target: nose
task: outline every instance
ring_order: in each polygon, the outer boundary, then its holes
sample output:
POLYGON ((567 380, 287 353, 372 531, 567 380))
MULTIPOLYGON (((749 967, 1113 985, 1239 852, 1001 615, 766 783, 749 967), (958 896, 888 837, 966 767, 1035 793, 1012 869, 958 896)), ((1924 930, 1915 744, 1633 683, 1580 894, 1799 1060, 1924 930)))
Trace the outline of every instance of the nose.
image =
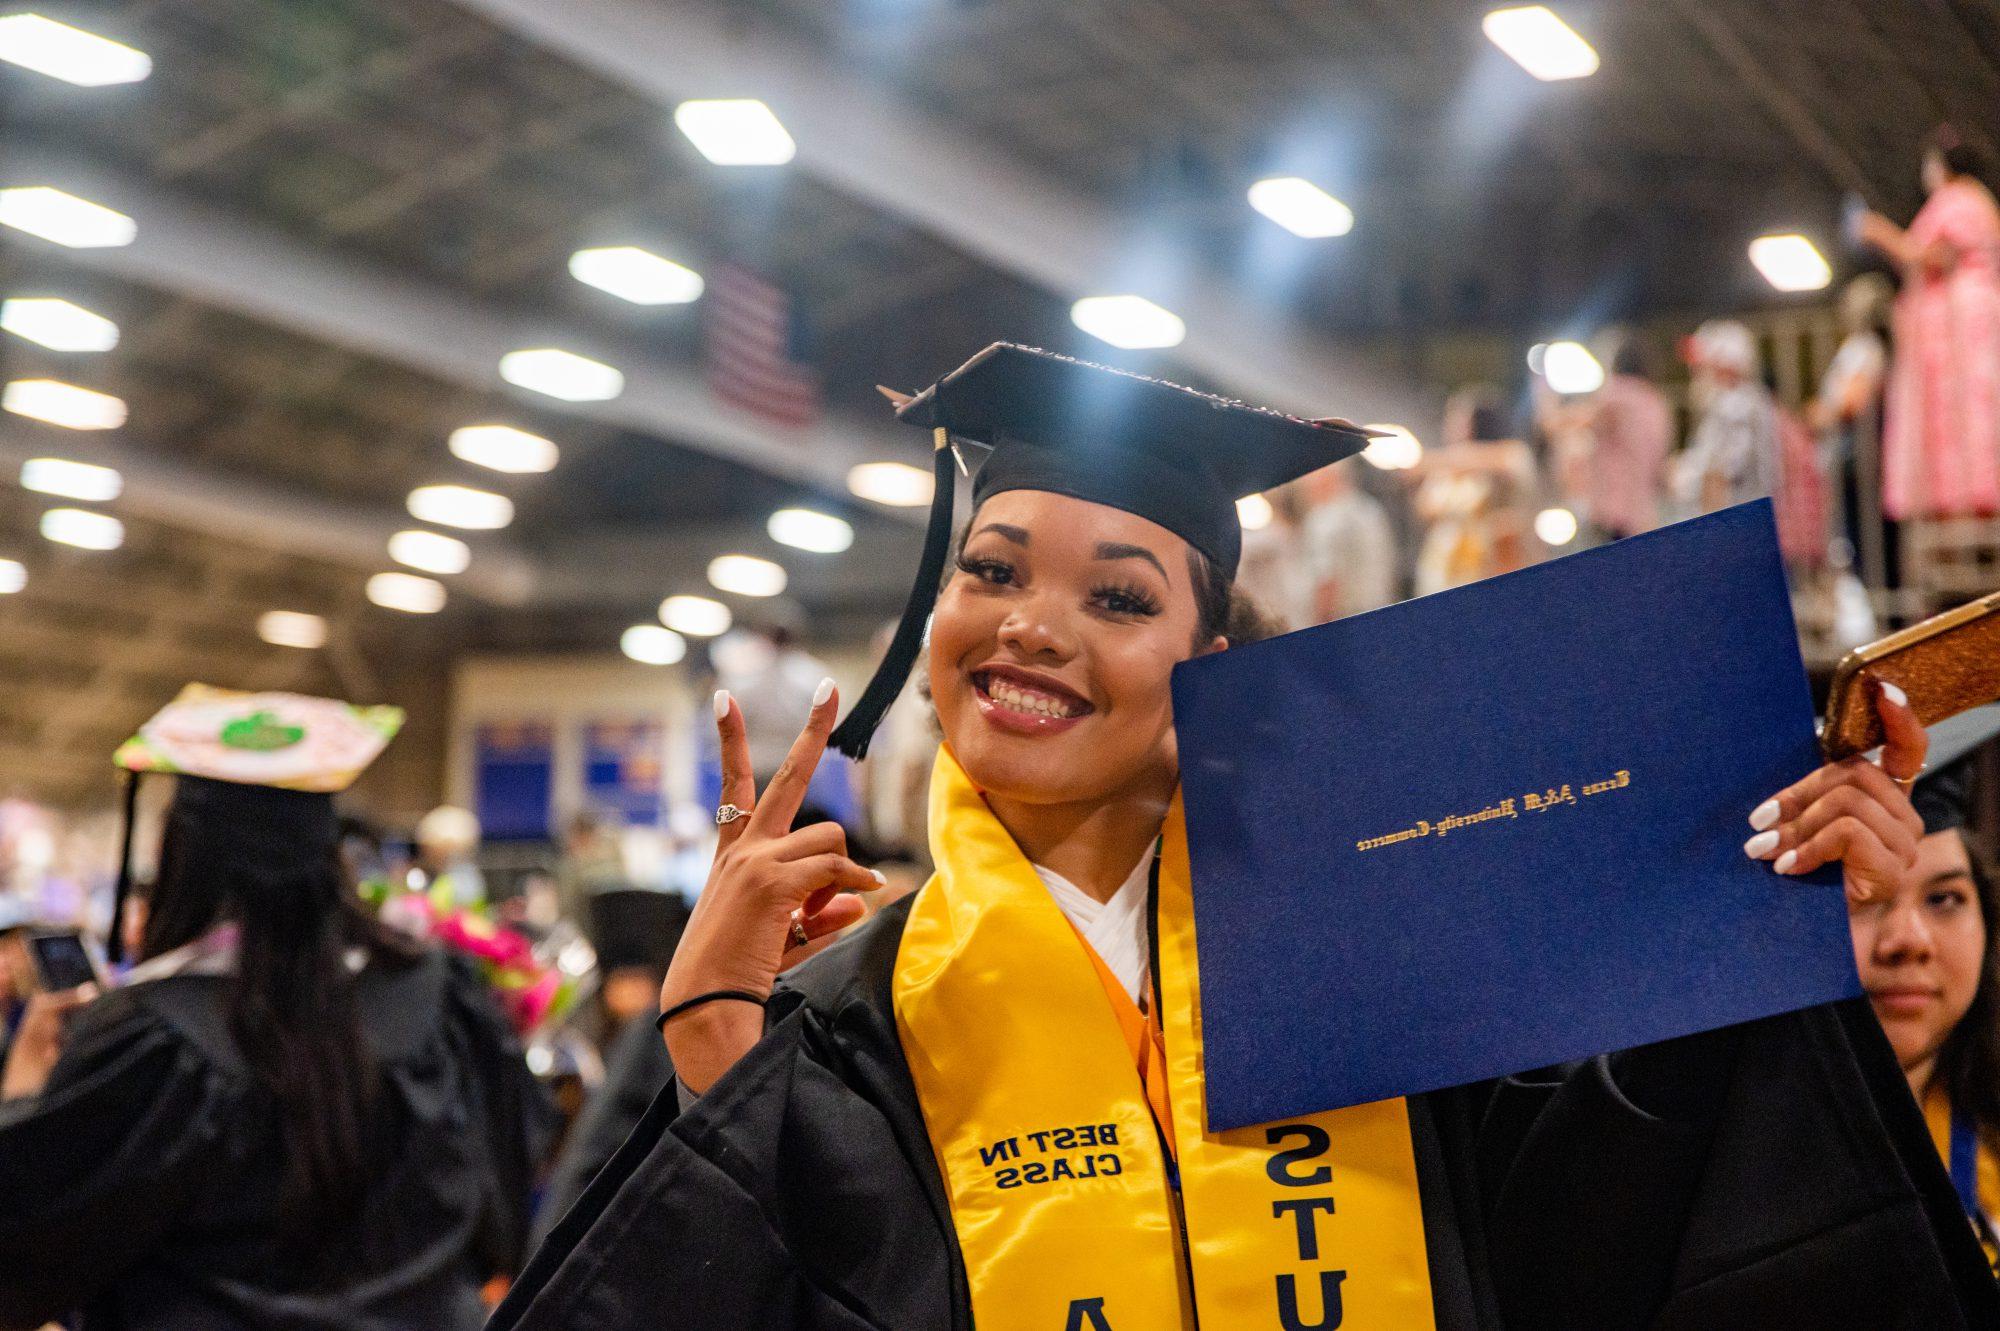
POLYGON ((1062 606, 1051 593, 1038 591, 1015 600, 999 630, 998 641, 1026 658, 1037 658, 1057 662, 1069 660, 1076 651, 1074 634, 1066 624, 1062 606))
POLYGON ((1876 958, 1881 964, 1905 964, 1929 961, 1933 955, 1935 942, 1929 925, 1916 904, 1894 906, 1886 915, 1877 934, 1874 950, 1876 958))

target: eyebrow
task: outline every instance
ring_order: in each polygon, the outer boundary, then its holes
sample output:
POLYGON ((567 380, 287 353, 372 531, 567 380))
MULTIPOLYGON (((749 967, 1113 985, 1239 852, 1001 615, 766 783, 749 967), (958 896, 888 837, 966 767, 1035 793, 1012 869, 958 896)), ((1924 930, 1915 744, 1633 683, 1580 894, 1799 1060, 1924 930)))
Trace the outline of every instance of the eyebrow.
POLYGON ((1924 882, 1923 887, 1928 888, 1934 887, 1957 880, 1973 881, 1970 869, 1953 868, 1945 870, 1933 875, 1924 882))
POLYGON ((1025 547, 1029 544, 1029 533, 1021 527, 998 523, 990 523, 982 526, 973 533, 975 537, 987 532, 991 532, 1015 544, 1025 547))
POLYGON ((1111 560, 1136 558, 1144 560, 1152 564, 1164 579, 1168 578, 1167 571, 1160 561, 1151 551, 1139 546, 1123 543, 1108 542, 1098 544, 1095 549, 1095 557, 1099 560, 1111 560))

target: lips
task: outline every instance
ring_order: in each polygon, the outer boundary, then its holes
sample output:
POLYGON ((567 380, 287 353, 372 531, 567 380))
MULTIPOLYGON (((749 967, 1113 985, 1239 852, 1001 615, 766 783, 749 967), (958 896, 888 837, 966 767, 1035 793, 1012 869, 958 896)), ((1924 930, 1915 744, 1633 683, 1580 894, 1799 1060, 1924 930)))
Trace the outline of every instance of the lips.
POLYGON ((1869 992, 1871 1000, 1878 1009, 1895 1015, 1909 1015, 1921 1013, 1942 996, 1935 988, 1905 987, 1872 988, 1869 992))
POLYGON ((1013 666, 991 665, 969 673, 981 714, 998 727, 1013 733, 1035 735, 1056 733, 1070 728, 1096 709, 1089 701, 1051 677, 1013 666))

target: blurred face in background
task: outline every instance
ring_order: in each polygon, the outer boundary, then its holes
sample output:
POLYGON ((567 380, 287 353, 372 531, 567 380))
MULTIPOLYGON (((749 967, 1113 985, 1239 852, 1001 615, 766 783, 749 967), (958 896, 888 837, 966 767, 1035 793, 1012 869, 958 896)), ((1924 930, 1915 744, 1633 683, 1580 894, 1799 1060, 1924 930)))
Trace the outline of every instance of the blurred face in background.
POLYGON ((1971 1005, 1981 977, 1988 942, 1966 844, 1959 830, 1952 829, 1923 837, 1914 866, 1905 872, 1888 898, 1850 904, 1850 920, 1858 970, 1876 1012, 1906 1073, 1933 1058, 1971 1005))
POLYGON ((1178 777, 1168 678, 1174 664, 1192 655, 1198 617, 1186 541, 1156 524, 1120 510, 1065 496, 1026 490, 994 494, 974 514, 957 568, 940 596, 931 630, 929 664, 932 696, 949 748, 977 787, 986 792, 1029 805, 1098 802, 1143 791, 1157 791, 1164 806, 1178 777))

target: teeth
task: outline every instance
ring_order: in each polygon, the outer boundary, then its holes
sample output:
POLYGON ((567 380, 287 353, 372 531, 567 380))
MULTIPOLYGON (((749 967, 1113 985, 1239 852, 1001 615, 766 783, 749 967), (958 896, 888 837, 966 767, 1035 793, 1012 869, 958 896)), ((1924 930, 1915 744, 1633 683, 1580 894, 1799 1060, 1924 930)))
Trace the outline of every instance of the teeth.
POLYGON ((1065 718, 1077 714, 1073 705, 1043 694, 1022 689, 1003 681, 991 680, 987 691, 990 697, 1007 708, 1027 714, 1056 718, 1065 718))

